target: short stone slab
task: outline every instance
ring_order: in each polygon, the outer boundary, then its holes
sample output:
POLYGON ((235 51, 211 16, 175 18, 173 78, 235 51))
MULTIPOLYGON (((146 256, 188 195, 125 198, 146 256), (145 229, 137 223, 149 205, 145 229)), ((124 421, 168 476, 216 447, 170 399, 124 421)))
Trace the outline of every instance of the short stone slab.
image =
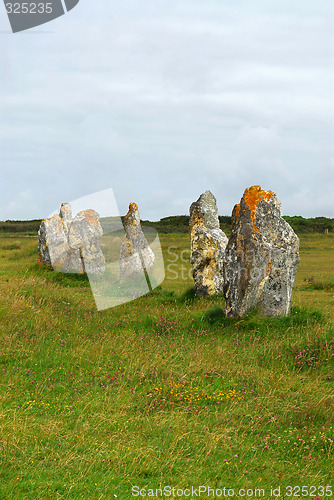
POLYGON ((288 315, 290 311, 293 286, 299 260, 299 239, 291 227, 281 216, 281 203, 274 192, 262 190, 260 186, 256 185, 246 189, 240 203, 234 206, 232 216, 232 233, 225 251, 224 274, 224 294, 226 302, 225 316, 241 317, 254 308, 258 308, 263 315, 270 316, 288 315))
POLYGON ((190 207, 190 219, 189 224, 191 240, 191 250, 190 261, 192 265, 192 269, 196 293, 200 295, 211 295, 223 292, 224 277, 223 272, 224 254, 228 240, 225 234, 220 228, 218 216, 218 211, 215 197, 210 191, 206 191, 190 207))
POLYGON ((120 268, 120 281, 124 281, 131 278, 140 277, 145 277, 144 273, 150 269, 153 265, 155 260, 155 256, 148 243, 145 237, 141 227, 139 210, 136 203, 130 203, 128 212, 124 220, 125 237, 121 246, 119 262, 120 268))

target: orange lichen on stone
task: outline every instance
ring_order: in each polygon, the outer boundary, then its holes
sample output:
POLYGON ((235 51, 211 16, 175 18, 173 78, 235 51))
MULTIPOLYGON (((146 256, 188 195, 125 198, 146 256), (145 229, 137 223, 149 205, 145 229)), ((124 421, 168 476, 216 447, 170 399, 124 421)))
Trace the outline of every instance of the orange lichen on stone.
POLYGON ((130 239, 127 237, 126 236, 126 241, 125 239, 127 249, 130 256, 132 253, 132 247, 130 239))
POLYGON ((271 259, 268 263, 266 270, 266 274, 269 275, 271 268, 272 264, 272 260, 271 259))
POLYGON ((129 208, 128 212, 125 217, 125 218, 129 218, 128 217, 131 213, 131 212, 133 208, 136 212, 138 209, 137 203, 133 202, 129 204, 129 208))
POLYGON ((252 212, 253 210, 254 212, 262 198, 267 201, 271 199, 274 194, 272 191, 265 191, 260 188, 262 187, 258 185, 254 185, 249 188, 246 189, 243 196, 244 200, 251 210, 252 212))
POLYGON ((235 217, 237 221, 239 218, 240 208, 240 204, 236 204, 235 207, 235 217))
POLYGON ((40 266, 42 266, 41 257, 41 253, 40 251, 37 259, 37 264, 40 266))
POLYGON ((257 207, 261 200, 269 201, 275 194, 274 192, 270 191, 265 191, 260 188, 262 187, 258 185, 254 185, 246 189, 242 198, 249 208, 251 212, 251 217, 255 231, 259 232, 255 224, 255 212, 257 207))

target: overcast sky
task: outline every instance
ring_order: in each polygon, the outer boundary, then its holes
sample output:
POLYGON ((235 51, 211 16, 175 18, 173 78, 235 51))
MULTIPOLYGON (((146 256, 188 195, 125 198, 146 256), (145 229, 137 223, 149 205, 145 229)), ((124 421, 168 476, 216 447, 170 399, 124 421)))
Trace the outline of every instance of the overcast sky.
POLYGON ((187 214, 191 203, 209 188, 216 196, 220 215, 230 215, 246 187, 259 183, 263 189, 275 191, 282 203, 282 214, 334 217, 333 104, 333 0, 102 0, 96 1, 82 0, 72 11, 50 23, 22 33, 12 34, 4 7, 0 5, 0 58, 1 66, 0 101, 0 220, 41 218, 47 216, 63 202, 74 200, 96 191, 112 188, 121 214, 126 213, 129 202, 136 201, 143 219, 157 220, 168 215, 187 214))

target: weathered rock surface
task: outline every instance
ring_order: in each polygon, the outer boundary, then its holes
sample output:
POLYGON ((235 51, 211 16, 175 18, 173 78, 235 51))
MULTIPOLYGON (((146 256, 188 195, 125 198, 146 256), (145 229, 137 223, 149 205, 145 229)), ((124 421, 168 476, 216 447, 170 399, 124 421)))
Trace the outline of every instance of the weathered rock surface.
POLYGON ((154 263, 155 257, 153 252, 149 246, 141 227, 139 210, 136 203, 130 203, 128 212, 124 220, 125 235, 124 240, 121 246, 119 262, 120 266, 120 279, 121 281, 138 276, 144 277, 144 272, 150 269, 154 263))
POLYGON ((224 275, 224 294, 226 302, 225 316, 241 317, 256 306, 262 314, 269 316, 288 315, 290 311, 292 291, 296 272, 299 261, 299 239, 290 226, 281 216, 281 205, 275 193, 262 190, 260 186, 253 186, 245 190, 240 203, 234 207, 232 215, 232 232, 225 252, 224 275))
MULTIPOLYGON (((69 226, 68 235, 68 242, 72 253, 78 252, 83 262, 85 272, 93 274, 101 274, 104 272, 105 264, 105 260, 100 245, 100 241, 103 234, 103 231, 99 221, 99 215, 96 211, 89 209, 78 213, 69 226)), ((69 261, 71 260, 71 256, 69 256, 69 261)))
POLYGON ((48 219, 43 219, 38 234, 39 238, 39 242, 38 246, 39 250, 39 262, 45 264, 53 266, 55 270, 62 271, 64 267, 64 263, 69 249, 67 238, 67 232, 62 218, 57 214, 48 219))
POLYGON ((48 265, 52 265, 55 270, 63 272, 102 274, 105 268, 105 260, 100 247, 100 242, 103 232, 102 228, 99 222, 99 214, 93 210, 87 210, 80 212, 73 220, 70 203, 61 204, 60 214, 54 216, 49 219, 43 219, 38 233, 39 237, 39 262, 48 265))
POLYGON ((61 218, 66 229, 67 231, 69 225, 72 221, 72 212, 71 205, 68 203, 62 203, 59 214, 61 218))
POLYGON ((210 191, 206 191, 196 202, 192 203, 190 210, 190 217, 191 253, 190 260, 192 267, 196 293, 203 295, 211 295, 223 292, 223 286, 224 282, 223 271, 224 256, 225 250, 228 240, 224 232, 220 229, 217 206, 215 197, 210 191))

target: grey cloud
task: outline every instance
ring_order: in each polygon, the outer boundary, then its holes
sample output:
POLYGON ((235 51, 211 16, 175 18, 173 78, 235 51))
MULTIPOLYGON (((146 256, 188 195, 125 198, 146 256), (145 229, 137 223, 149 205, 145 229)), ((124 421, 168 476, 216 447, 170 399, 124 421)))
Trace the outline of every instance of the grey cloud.
POLYGON ((332 138, 332 57, 328 16, 330 1, 318 1, 316 7, 303 2, 271 1, 235 2, 184 0, 146 2, 130 0, 126 2, 79 3, 71 13, 50 24, 55 33, 36 36, 6 36, 2 56, 4 60, 5 77, 1 82, 1 187, 0 218, 43 217, 58 207, 59 203, 109 187, 113 187, 121 213, 126 213, 129 201, 137 201, 143 217, 154 219, 173 214, 188 212, 188 203, 210 188, 216 195, 221 213, 229 214, 248 185, 262 183, 264 188, 276 190, 286 213, 310 216, 333 215, 332 138), (28 193, 33 201, 21 209, 22 193, 28 193), (8 215, 9 206, 14 216, 8 215))

